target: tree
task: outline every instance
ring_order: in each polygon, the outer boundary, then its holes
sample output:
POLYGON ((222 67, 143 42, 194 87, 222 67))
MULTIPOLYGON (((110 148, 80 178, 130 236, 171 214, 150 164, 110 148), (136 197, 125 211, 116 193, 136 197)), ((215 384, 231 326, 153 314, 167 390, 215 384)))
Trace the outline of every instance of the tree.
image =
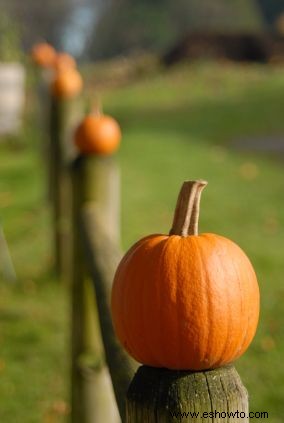
POLYGON ((119 54, 124 54, 134 50, 142 49, 160 51, 166 49, 186 33, 192 30, 243 31, 251 32, 258 31, 262 28, 262 19, 258 6, 254 0, 134 0, 114 0, 104 13, 93 32, 93 41, 90 46, 91 55, 96 58, 107 57, 119 54))
POLYGON ((7 11, 5 12, 20 23, 22 30, 22 40, 24 48, 29 49, 33 44, 41 39, 49 42, 58 48, 63 48, 62 41, 62 32, 74 8, 86 1, 84 0, 49 0, 44 2, 37 0, 11 1, 12 0, 1 0, 1 9, 7 11))
POLYGON ((268 25, 268 27, 272 28, 276 21, 278 17, 284 13, 284 1, 282 0, 256 0, 259 5, 259 6, 264 18, 268 25))

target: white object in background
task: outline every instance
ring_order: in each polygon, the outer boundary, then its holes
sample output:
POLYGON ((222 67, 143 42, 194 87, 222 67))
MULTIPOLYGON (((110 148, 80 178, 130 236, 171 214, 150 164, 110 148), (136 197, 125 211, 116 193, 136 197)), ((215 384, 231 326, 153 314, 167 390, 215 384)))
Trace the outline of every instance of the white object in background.
POLYGON ((16 134, 19 130, 21 126, 25 97, 25 70, 22 64, 16 63, 0 63, 0 135, 5 134, 16 134))

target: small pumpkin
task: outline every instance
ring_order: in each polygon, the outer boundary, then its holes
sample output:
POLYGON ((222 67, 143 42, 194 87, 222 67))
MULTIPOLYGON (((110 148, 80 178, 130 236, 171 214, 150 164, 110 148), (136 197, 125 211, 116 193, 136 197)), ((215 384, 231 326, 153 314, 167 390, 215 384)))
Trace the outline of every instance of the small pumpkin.
POLYGON ((75 69, 77 65, 75 60, 70 54, 63 52, 58 52, 54 61, 54 65, 53 65, 56 70, 65 69, 67 68, 68 69, 72 68, 75 69))
POLYGON ((39 66, 45 68, 49 68, 53 67, 56 57, 57 53, 53 46, 47 43, 43 42, 44 43, 39 43, 34 46, 31 53, 32 60, 39 66))
POLYGON ((184 183, 178 199, 172 228, 169 235, 156 234, 145 237, 132 246, 120 262, 114 278, 111 303, 114 328, 119 340, 131 356, 141 363, 151 366, 182 370, 201 370, 215 368, 232 362, 243 354, 253 339, 258 324, 259 312, 259 290, 256 276, 253 267, 244 252, 232 241, 219 235, 208 233, 198 235, 198 221, 200 194, 207 182, 201 181, 190 181, 184 183))
POLYGON ((77 69, 69 68, 60 68, 55 74, 51 87, 52 93, 55 97, 60 98, 69 98, 73 97, 77 95, 81 92, 83 85, 83 81, 81 75, 77 69))
POLYGON ((75 143, 77 147, 82 154, 92 154, 107 155, 116 151, 119 146, 121 139, 121 130, 119 125, 115 119, 109 116, 98 113, 89 113, 83 120, 75 132, 75 143))

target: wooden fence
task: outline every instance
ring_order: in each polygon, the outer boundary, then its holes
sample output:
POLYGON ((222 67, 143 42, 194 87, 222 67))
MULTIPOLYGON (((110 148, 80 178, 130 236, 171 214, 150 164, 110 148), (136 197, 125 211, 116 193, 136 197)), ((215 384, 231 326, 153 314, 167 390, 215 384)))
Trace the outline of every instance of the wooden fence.
POLYGON ((121 421, 129 423, 192 422, 241 422, 248 421, 248 395, 234 367, 228 366, 213 370, 196 372, 186 371, 178 371, 140 366, 131 359, 120 346, 114 334, 110 312, 110 294, 114 273, 122 255, 119 245, 120 241, 120 229, 119 224, 120 204, 119 169, 115 157, 81 156, 74 157, 66 152, 72 143, 71 131, 66 126, 73 125, 80 113, 74 113, 71 106, 53 97, 50 117, 49 176, 52 208, 54 217, 56 262, 57 272, 69 281, 71 304, 71 355, 72 359, 71 380, 72 389, 71 402, 72 407, 71 418, 72 423, 112 423, 121 421))

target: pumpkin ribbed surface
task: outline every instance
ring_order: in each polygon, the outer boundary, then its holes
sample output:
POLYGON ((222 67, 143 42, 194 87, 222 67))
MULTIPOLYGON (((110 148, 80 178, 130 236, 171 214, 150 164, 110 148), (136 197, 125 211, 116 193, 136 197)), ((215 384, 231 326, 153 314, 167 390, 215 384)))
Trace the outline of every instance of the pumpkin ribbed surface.
POLYGON ((218 367, 231 362, 243 354, 252 340, 256 330, 259 314, 259 291, 256 276, 250 261, 242 250, 233 242, 221 236, 213 234, 203 234, 198 236, 158 235, 151 235, 137 242, 126 254, 119 265, 114 280, 112 295, 112 314, 115 331, 122 344, 132 357, 144 364, 156 367, 164 367, 172 369, 183 369, 200 370, 218 367))

